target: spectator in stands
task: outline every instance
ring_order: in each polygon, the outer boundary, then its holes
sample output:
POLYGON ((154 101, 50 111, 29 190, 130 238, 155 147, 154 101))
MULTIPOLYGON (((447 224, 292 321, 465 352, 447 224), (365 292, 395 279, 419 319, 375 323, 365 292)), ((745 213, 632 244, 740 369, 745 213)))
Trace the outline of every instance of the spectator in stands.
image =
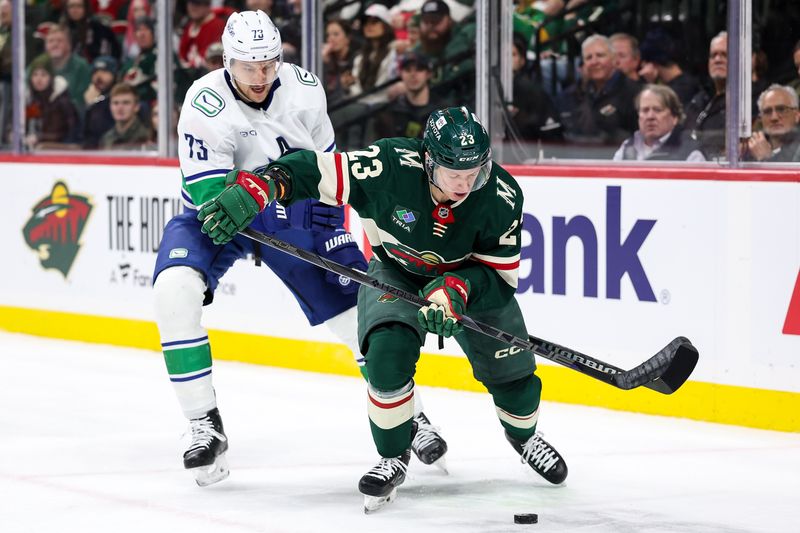
POLYGON ((512 120, 514 131, 511 135, 526 141, 542 140, 553 141, 563 140, 563 133, 555 106, 548 94, 544 91, 540 83, 528 74, 526 54, 527 44, 522 36, 515 34, 512 51, 513 91, 513 101, 507 108, 512 120))
POLYGON ((711 40, 709 49, 708 72, 713 86, 712 90, 703 89, 694 96, 686 109, 687 119, 687 128, 692 128, 693 137, 700 142, 701 148, 707 159, 713 159, 725 156, 725 95, 727 75, 727 32, 722 31, 711 40))
POLYGON ((661 28, 657 28, 647 33, 640 47, 642 63, 640 73, 648 83, 660 82, 669 86, 678 96, 683 106, 687 106, 701 88, 699 81, 692 75, 684 71, 678 62, 680 54, 677 44, 670 34, 661 28))
POLYGON ((211 0, 187 0, 187 14, 189 21, 184 28, 180 39, 178 55, 181 67, 185 69, 189 68, 198 69, 202 67, 207 47, 213 43, 221 41, 221 36, 225 25, 225 21, 217 17, 211 8, 211 0))
POLYGON ((204 69, 208 72, 224 67, 223 60, 224 49, 221 42, 218 43, 214 43, 207 48, 204 60, 204 69))
POLYGON ((544 42, 561 32, 563 24, 561 18, 552 18, 565 8, 565 0, 521 0, 516 3, 513 15, 513 30, 524 40, 526 44, 540 40, 544 42), (547 24, 543 26, 544 22, 550 20, 547 24))
POLYGON ((420 24, 421 18, 419 14, 415 14, 408 19, 406 28, 407 32, 407 37, 408 44, 407 49, 411 50, 419 46, 421 32, 420 31, 420 24))
POLYGON ((101 56, 93 62, 91 83, 84 95, 87 108, 84 116, 83 137, 83 147, 89 149, 98 148, 100 139, 106 132, 113 128, 115 123, 111 113, 110 102, 110 91, 116 82, 117 68, 117 63, 115 59, 109 56, 101 56))
POLYGON ((748 139, 744 159, 751 161, 778 162, 792 162, 800 161, 800 133, 797 128, 800 121, 800 111, 798 111, 798 95, 792 87, 774 84, 759 95, 757 103, 763 131, 757 131, 748 139))
POLYGON ((85 106, 83 96, 90 82, 91 74, 91 68, 89 64, 84 58, 77 55, 72 52, 70 32, 66 26, 60 25, 51 25, 45 38, 45 52, 35 59, 49 58, 55 75, 63 77, 67 81, 69 94, 79 114, 83 113, 85 106))
POLYGON ((66 0, 64 12, 61 19, 61 23, 69 28, 71 36, 73 52, 77 55, 81 56, 90 63, 99 56, 111 56, 118 60, 121 56, 121 46, 113 32, 109 27, 93 17, 89 0, 66 0))
POLYGON ((5 81, 11 79, 12 51, 11 33, 12 23, 12 6, 10 0, 0 0, 0 80, 5 81))
POLYGON ((639 69, 641 58, 638 40, 632 35, 625 33, 615 33, 609 37, 614 53, 616 69, 622 72, 625 76, 634 81, 640 82, 639 69))
POLYGON ((425 124, 430 113, 441 107, 440 103, 432 97, 429 86, 429 81, 431 77, 431 68, 430 61, 419 52, 411 51, 400 57, 400 76, 403 82, 404 92, 385 109, 376 116, 372 138, 401 137, 413 137, 422 138, 425 124))
MULTIPOLYGON (((616 147, 637 129, 637 118, 634 106, 634 99, 640 88, 639 84, 624 76, 614 65, 614 53, 609 39, 601 35, 591 35, 582 44, 582 80, 565 90, 559 100, 560 121, 565 129, 565 138, 569 142, 616 147)), ((613 154, 609 153, 604 157, 609 157, 613 154)))
POLYGON ((144 149, 150 138, 150 128, 141 121, 138 115, 140 105, 138 95, 130 85, 123 83, 118 83, 112 89, 110 95, 111 112, 115 122, 114 127, 105 133, 100 140, 100 148, 116 150, 135 150, 144 149))
MULTIPOLYGON (((456 25, 451 17, 449 5, 442 0, 426 0, 420 10, 420 38, 418 50, 432 61, 434 69, 431 81, 432 85, 458 78, 465 73, 474 72, 475 23, 456 25)), ((462 78, 461 83, 450 89, 450 98, 457 94, 460 102, 470 102, 474 93, 474 79, 466 80, 462 78)))
POLYGON ((639 129, 629 138, 624 141, 613 157, 614 161, 629 160, 687 161, 696 162, 705 160, 698 143, 692 139, 690 133, 684 130, 681 124, 685 117, 681 103, 676 93, 669 86, 649 84, 645 86, 635 99, 635 106, 638 116, 639 129))
POLYGON ((800 39, 794 46, 792 54, 793 54, 793 61, 798 77, 789 84, 800 96, 800 39))
POLYGON ((0 145, 6 144, 9 140, 10 131, 12 120, 11 111, 12 93, 11 87, 12 71, 12 48, 11 33, 12 17, 11 0, 0 0, 0 145))
POLYGON ((753 49, 751 59, 751 89, 752 105, 751 110, 755 119, 757 111, 757 97, 766 91, 770 84, 766 77, 769 69, 769 63, 766 53, 762 50, 753 49))
POLYGON ((101 16, 106 17, 111 20, 119 20, 124 13, 124 9, 129 5, 130 0, 91 0, 91 6, 96 16, 101 16))
POLYGON ((135 34, 137 26, 137 21, 141 19, 148 18, 152 19, 153 14, 151 5, 149 0, 131 0, 126 17, 127 22, 127 26, 123 43, 123 54, 125 58, 134 58, 140 54, 141 50, 137 42, 137 39, 135 34))
POLYGON ((140 17, 134 21, 136 44, 139 52, 135 57, 127 58, 123 64, 121 80, 130 85, 137 91, 140 101, 149 102, 157 97, 156 67, 157 59, 154 30, 154 21, 146 17, 140 17))
MULTIPOLYGON (((659 82, 659 73, 657 67, 655 63, 651 61, 647 61, 643 59, 640 64, 639 73, 640 79, 643 83, 650 84, 654 84, 659 82)), ((695 94, 693 92, 692 96, 695 94)))
MULTIPOLYGON (((368 6, 364 12, 361 25, 364 42, 361 48, 353 60, 353 72, 354 82, 349 91, 349 95, 358 95, 373 89, 396 77, 396 55, 392 46, 394 35, 388 8, 381 4, 374 3, 368 6)), ((368 104, 383 102, 387 101, 386 90, 382 90, 363 97, 362 102, 368 104)))
POLYGON ((356 52, 351 40, 351 28, 348 22, 341 19, 332 19, 327 22, 325 33, 326 39, 322 47, 323 77, 326 94, 329 103, 334 102, 342 98, 345 94, 349 94, 349 88, 353 85, 355 80, 352 74, 353 64, 356 52))
POLYGON ((29 69, 28 88, 28 99, 26 109, 27 134, 25 141, 28 149, 43 149, 54 148, 63 149, 80 147, 76 144, 79 139, 79 122, 78 113, 67 91, 67 84, 64 78, 55 74, 50 58, 41 56, 32 62, 29 69))

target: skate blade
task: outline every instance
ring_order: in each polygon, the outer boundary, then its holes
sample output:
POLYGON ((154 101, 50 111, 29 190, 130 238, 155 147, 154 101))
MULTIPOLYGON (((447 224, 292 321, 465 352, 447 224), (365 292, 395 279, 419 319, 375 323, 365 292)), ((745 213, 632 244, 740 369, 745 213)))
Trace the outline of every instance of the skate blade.
POLYGON ((393 501, 396 497, 396 487, 386 496, 374 496, 364 495, 364 510, 365 514, 369 514, 374 513, 393 501))
POLYGON ((431 464, 431 466, 434 466, 446 475, 449 475, 449 471, 448 469, 446 460, 444 456, 442 456, 431 464))
POLYGON ((227 478, 230 473, 227 461, 224 454, 220 454, 216 459, 215 463, 207 466, 199 467, 190 470, 194 476, 198 486, 205 487, 223 480, 227 478))

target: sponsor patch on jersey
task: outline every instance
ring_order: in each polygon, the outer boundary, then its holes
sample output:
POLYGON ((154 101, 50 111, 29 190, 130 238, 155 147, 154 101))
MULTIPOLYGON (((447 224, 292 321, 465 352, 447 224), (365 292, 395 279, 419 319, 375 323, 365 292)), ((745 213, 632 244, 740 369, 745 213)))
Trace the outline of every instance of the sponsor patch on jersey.
POLYGON ((170 250, 169 254, 169 258, 171 259, 180 258, 186 258, 188 255, 188 250, 185 248, 175 248, 170 250))
POLYGON ((225 107, 225 102, 221 96, 210 88, 202 88, 195 96, 191 103, 192 107, 197 109, 208 117, 213 117, 219 114, 225 107))
POLYGON ((314 75, 309 72, 305 70, 300 68, 293 64, 291 64, 300 83, 305 85, 314 86, 318 85, 318 80, 314 75))
POLYGON ((419 217, 419 213, 398 205, 396 205, 393 211, 391 219, 394 224, 403 229, 409 233, 412 231, 419 217))

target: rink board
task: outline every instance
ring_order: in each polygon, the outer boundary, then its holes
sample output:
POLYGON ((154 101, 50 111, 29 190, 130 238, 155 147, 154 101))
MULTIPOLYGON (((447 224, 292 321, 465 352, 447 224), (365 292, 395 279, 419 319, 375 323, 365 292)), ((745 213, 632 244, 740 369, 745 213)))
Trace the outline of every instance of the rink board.
MULTIPOLYGON (((674 396, 663 396, 647 390, 622 392, 540 359, 545 399, 789 431, 800 431, 800 183, 797 172, 723 171, 712 169, 670 169, 559 167, 513 167, 526 196, 519 298, 530 332, 626 368, 640 363, 678 335, 688 336, 700 350, 701 360, 690 382, 674 396)), ((159 350, 151 305, 150 281, 161 230, 168 219, 181 208, 178 198, 178 168, 168 159, 144 167, 141 160, 7 159, 0 166, 8 180, 10 204, 0 211, 4 250, 11 260, 0 263, 0 327, 12 331, 159 350), (67 245, 51 245, 55 235, 67 245)), ((324 372, 357 375, 349 353, 324 327, 310 328, 287 290, 267 269, 242 260, 223 279, 214 304, 206 309, 203 322, 209 329, 216 358, 324 372)), ((457 345, 449 341, 442 353, 429 341, 419 365, 419 383, 481 391, 457 345)), ((358 217, 350 217, 353 234, 361 235, 358 217)))

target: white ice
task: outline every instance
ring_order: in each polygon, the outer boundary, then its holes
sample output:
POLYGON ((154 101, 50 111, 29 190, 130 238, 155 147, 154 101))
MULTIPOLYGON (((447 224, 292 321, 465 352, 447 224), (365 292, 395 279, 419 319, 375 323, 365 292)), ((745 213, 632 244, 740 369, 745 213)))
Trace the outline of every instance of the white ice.
POLYGON ((367 423, 365 383, 358 379, 216 361, 214 374, 219 406, 230 441, 230 478, 211 487, 199 488, 181 465, 183 422, 160 353, 0 333, 0 533, 323 532, 374 533, 570 531, 589 532, 800 532, 800 435, 765 431, 544 402, 539 427, 568 461, 570 474, 564 487, 549 486, 522 463, 503 437, 489 395, 423 387, 426 412, 447 438, 449 477, 412 459, 410 477, 398 491, 398 500, 377 514, 364 516, 357 481, 377 460, 367 423), (514 525, 514 513, 538 513, 537 525, 514 525))

